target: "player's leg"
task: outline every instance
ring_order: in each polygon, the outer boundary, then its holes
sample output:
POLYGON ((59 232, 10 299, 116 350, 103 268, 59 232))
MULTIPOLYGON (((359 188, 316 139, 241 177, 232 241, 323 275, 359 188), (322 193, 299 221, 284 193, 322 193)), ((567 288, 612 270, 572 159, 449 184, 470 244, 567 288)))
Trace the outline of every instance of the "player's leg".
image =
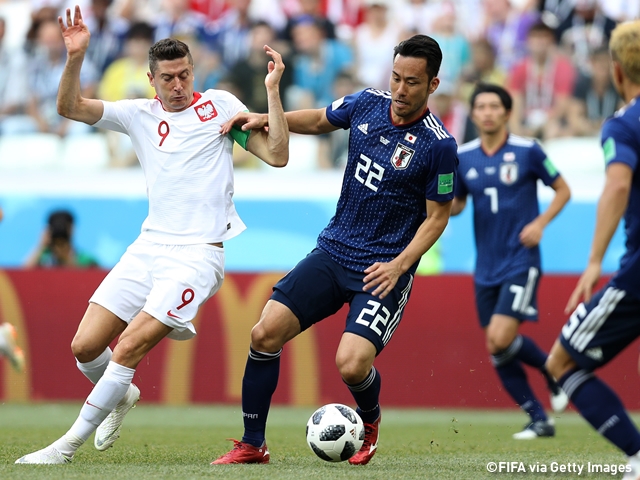
POLYGON ((259 321, 252 330, 250 350, 243 377, 242 396, 242 404, 244 431, 242 442, 234 441, 233 449, 215 460, 212 464, 268 463, 270 457, 266 445, 266 424, 272 396, 277 386, 280 367, 280 354, 285 343, 313 324, 338 311, 347 299, 341 292, 337 278, 341 275, 342 268, 334 262, 324 253, 318 250, 314 250, 274 286, 274 293, 264 308, 259 321))
POLYGON ((606 364, 640 335, 640 300, 626 295, 624 291, 608 286, 601 290, 586 304, 581 303, 572 314, 551 350, 547 363, 548 370, 558 381, 582 416, 602 435, 630 457, 629 466, 633 468, 636 476, 640 476, 640 434, 628 415, 621 401, 615 392, 594 374, 594 370, 606 364))
POLYGON ((500 314, 493 314, 486 330, 487 346, 495 369, 505 389, 515 401, 530 417, 530 422, 523 431, 513 435, 517 439, 535 438, 541 436, 553 436, 555 432, 553 426, 549 424, 544 408, 535 395, 529 384, 528 379, 518 355, 523 343, 523 337, 518 335, 520 321, 515 318, 500 314))
POLYGON ((48 447, 18 459, 16 463, 38 464, 69 463, 76 451, 89 437, 107 417, 126 394, 131 384, 138 363, 159 341, 170 333, 173 329, 163 324, 145 312, 141 312, 130 324, 122 334, 116 347, 111 361, 87 398, 78 417, 67 433, 48 447))
POLYGON ((17 344, 17 332, 15 328, 11 323, 5 322, 0 327, 0 355, 5 356, 16 371, 21 372, 24 368, 24 354, 21 348, 17 344))
POLYGON ((375 359, 390 340, 400 322, 412 288, 413 276, 407 273, 400 277, 394 289, 383 300, 366 292, 362 292, 362 275, 355 272, 349 274, 350 278, 349 287, 353 288, 354 294, 347 320, 347 325, 336 354, 336 363, 343 380, 347 385, 357 405, 357 411, 363 421, 365 428, 365 439, 362 447, 348 462, 354 465, 366 465, 377 452, 381 417, 379 401, 381 386, 381 375, 373 365, 375 359))

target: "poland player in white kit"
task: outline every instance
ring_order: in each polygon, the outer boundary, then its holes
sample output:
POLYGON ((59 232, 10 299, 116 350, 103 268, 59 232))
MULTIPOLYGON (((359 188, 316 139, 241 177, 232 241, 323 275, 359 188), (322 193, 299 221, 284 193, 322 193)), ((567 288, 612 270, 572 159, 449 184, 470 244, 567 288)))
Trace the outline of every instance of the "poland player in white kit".
POLYGON ((121 132, 130 136, 145 175, 149 200, 149 213, 142 226, 141 233, 94 293, 71 345, 79 369, 95 385, 82 408, 79 417, 66 434, 49 446, 20 458, 15 463, 38 464, 69 464, 76 450, 96 431, 94 446, 103 452, 118 438, 124 416, 138 401, 141 391, 131 382, 138 363, 164 337, 185 340, 196 334, 192 321, 200 306, 220 288, 224 275, 224 257, 223 242, 241 233, 245 228, 233 205, 232 149, 234 140, 268 164, 277 167, 286 165, 288 158, 288 130, 279 95, 279 81, 285 68, 280 55, 266 45, 265 52, 271 57, 265 82, 269 105, 269 129, 250 133, 237 130, 228 135, 221 134, 221 125, 247 108, 230 93, 212 90, 201 93, 193 92, 193 61, 187 45, 177 40, 165 39, 152 46, 149 53, 150 83, 156 90, 156 99, 125 100, 114 103, 80 97, 79 74, 90 36, 77 5, 72 19, 70 9, 66 10, 66 26, 61 17, 59 22, 67 50, 67 59, 58 94, 58 111, 63 116, 92 125, 121 132), (109 344, 119 336, 118 342, 112 353, 109 344))

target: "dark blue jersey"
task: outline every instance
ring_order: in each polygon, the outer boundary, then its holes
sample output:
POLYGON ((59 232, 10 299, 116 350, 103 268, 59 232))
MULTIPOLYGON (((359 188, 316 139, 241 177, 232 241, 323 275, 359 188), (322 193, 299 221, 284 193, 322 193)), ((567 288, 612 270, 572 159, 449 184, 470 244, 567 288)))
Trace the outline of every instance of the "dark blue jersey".
MULTIPOLYGON (((426 200, 445 202, 452 200, 457 164, 456 142, 439 120, 427 110, 423 116, 411 124, 393 125, 391 117, 391 96, 389 92, 368 89, 334 101, 326 110, 328 121, 335 126, 350 130, 348 158, 336 212, 329 224, 319 235, 318 247, 326 252, 338 263, 351 270, 362 271, 376 262, 389 262, 405 249, 426 217, 426 200)), ((415 271, 417 262, 409 271, 415 271)))
POLYGON ((620 262, 620 268, 613 278, 612 283, 619 288, 631 292, 640 298, 640 175, 638 165, 640 158, 640 101, 636 98, 603 124, 601 138, 605 159, 607 166, 615 162, 627 164, 633 171, 632 184, 627 208, 624 217, 626 241, 626 251, 620 262))
POLYGON ((540 247, 526 248, 520 242, 519 235, 523 228, 538 216, 537 180, 541 179, 548 186, 560 175, 536 141, 510 134, 502 147, 494 154, 490 156, 485 153, 478 139, 462 145, 458 151, 460 161, 455 196, 465 198, 469 194, 473 197, 475 239, 477 254, 475 274, 476 283, 489 286, 501 284, 508 278, 534 267, 540 269, 540 247))

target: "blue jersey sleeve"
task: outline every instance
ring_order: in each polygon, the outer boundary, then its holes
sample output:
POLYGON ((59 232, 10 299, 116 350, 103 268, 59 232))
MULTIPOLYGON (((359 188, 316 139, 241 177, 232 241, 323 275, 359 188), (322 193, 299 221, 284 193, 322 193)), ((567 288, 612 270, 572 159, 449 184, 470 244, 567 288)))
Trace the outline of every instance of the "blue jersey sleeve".
POLYGON ((601 141, 606 165, 616 162, 623 163, 629 166, 635 172, 638 164, 638 141, 630 136, 631 130, 623 125, 623 118, 613 117, 606 121, 602 128, 601 141))
POLYGON ((541 179, 545 185, 550 186, 560 175, 555 166, 536 141, 532 147, 531 146, 530 153, 531 167, 540 180, 541 179))
POLYGON ((465 182, 464 177, 459 170, 460 166, 459 164, 456 170, 456 176, 454 184, 454 196, 460 198, 466 198, 469 192, 467 186, 465 182))
POLYGON ((349 129, 351 125, 350 119, 355 109, 358 100, 360 96, 365 90, 337 99, 326 108, 326 114, 328 121, 333 125, 345 129, 349 129))
POLYGON ((453 199, 458 167, 457 144, 453 138, 449 138, 433 142, 430 152, 431 158, 427 179, 425 196, 427 200, 442 202, 446 202, 453 199))

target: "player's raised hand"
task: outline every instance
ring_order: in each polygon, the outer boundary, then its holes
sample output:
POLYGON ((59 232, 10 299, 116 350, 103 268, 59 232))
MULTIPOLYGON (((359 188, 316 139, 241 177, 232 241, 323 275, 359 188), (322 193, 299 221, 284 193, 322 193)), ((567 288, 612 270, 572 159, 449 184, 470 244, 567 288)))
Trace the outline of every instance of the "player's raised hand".
POLYGON ((245 131, 256 129, 262 129, 267 126, 268 116, 264 114, 260 114, 249 112, 240 112, 221 126, 220 132, 223 136, 230 132, 234 125, 245 131))
POLYGON ((90 33, 88 27, 84 24, 79 6, 76 4, 74 11, 74 15, 72 20, 71 13, 71 9, 66 9, 66 25, 62 17, 58 17, 58 21, 68 54, 83 53, 87 50, 90 38, 90 33))
POLYGON ((590 262, 580 278, 576 287, 572 293, 568 302, 565 308, 565 314, 571 314, 583 297, 586 303, 591 300, 593 290, 601 275, 601 265, 596 262, 590 262))
POLYGON ((280 86, 279 85, 280 80, 285 69, 285 66, 282 60, 282 56, 276 51, 267 45, 264 45, 264 50, 272 59, 268 64, 268 73, 265 78, 265 85, 267 89, 280 86))
POLYGON ((363 280, 364 284, 363 291, 369 291, 372 289, 374 290, 369 293, 382 299, 393 290, 402 272, 392 263, 377 262, 363 271, 366 275, 363 280))

